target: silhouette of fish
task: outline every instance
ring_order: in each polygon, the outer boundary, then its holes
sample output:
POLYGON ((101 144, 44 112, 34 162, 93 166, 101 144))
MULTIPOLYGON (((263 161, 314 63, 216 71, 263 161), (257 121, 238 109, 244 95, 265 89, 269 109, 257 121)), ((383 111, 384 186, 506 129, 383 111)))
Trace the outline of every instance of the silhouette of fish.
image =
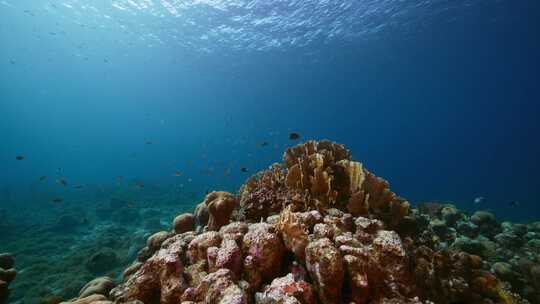
POLYGON ((298 140, 300 138, 300 134, 295 132, 293 132, 289 134, 289 140, 298 140))
POLYGON ((512 201, 509 203, 510 205, 511 206, 517 207, 521 205, 522 204, 518 201, 512 201))

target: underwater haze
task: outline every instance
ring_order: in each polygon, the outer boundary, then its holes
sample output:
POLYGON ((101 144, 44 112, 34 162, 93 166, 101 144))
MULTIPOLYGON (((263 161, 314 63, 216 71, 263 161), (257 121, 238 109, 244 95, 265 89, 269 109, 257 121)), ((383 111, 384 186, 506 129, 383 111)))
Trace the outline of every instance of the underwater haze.
MULTIPOLYGON (((366 168, 391 182, 392 190, 412 202, 446 202, 468 211, 489 210, 499 218, 523 223, 540 219, 540 2, 533 0, 335 0, 265 0, 122 0, 104 1, 0 0, 0 221, 12 224, 14 233, 0 241, 0 251, 24 252, 31 240, 22 240, 26 229, 43 229, 67 214, 75 214, 97 232, 100 221, 94 214, 97 205, 112 198, 136 203, 141 208, 163 214, 156 225, 171 220, 164 210, 191 210, 212 190, 236 192, 249 176, 281 160, 286 148, 308 140, 326 139, 344 144, 366 168), (290 139, 290 133, 298 133, 300 139, 290 139)), ((34 303, 45 291, 30 295, 24 291, 31 277, 29 270, 18 275, 11 300, 21 303, 34 303)), ((58 255, 69 242, 52 235, 51 246, 33 250, 44 255, 58 255)), ((90 238, 86 230, 75 236, 78 242, 90 238)), ((22 258, 23 269, 38 261, 22 258)), ((141 222, 135 217, 129 225, 141 222)))

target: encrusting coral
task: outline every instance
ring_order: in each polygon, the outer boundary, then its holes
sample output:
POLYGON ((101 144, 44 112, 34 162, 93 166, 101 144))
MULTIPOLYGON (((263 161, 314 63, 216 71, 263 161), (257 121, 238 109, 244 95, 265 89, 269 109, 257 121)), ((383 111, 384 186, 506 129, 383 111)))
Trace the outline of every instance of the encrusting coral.
MULTIPOLYGON (((259 304, 298 303, 306 304, 371 303, 379 304, 386 303, 526 303, 508 292, 497 278, 482 268, 482 258, 453 248, 443 249, 434 246, 431 227, 418 213, 411 210, 407 201, 390 191, 388 182, 372 174, 359 163, 352 160, 350 152, 342 145, 326 141, 311 141, 286 150, 283 165, 276 164, 252 178, 241 188, 239 198, 225 192, 211 192, 197 208, 193 214, 176 218, 171 232, 162 232, 150 237, 147 248, 135 263, 126 270, 123 282, 111 290, 107 298, 94 294, 96 300, 83 303, 129 303, 162 304, 185 303, 259 304)), ((71 301, 77 304, 85 298, 71 301)))

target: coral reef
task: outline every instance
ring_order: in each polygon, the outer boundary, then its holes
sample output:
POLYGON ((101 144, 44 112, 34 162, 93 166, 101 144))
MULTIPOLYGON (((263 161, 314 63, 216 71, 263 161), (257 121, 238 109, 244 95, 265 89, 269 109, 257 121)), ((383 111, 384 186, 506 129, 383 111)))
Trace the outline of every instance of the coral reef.
POLYGON ((9 295, 9 286, 11 282, 16 278, 17 272, 14 268, 15 265, 15 261, 12 255, 8 253, 0 253, 0 304, 6 303, 9 295))
MULTIPOLYGON (((152 231, 134 237, 130 235, 137 229, 134 225, 127 225, 118 210, 134 213, 130 204, 120 200, 112 200, 98 208, 96 215, 112 225, 109 231, 76 257, 77 264, 65 266, 79 269, 83 274, 65 291, 40 297, 41 303, 78 303, 105 304, 120 303, 141 304, 174 303, 271 304, 284 303, 321 304, 354 303, 386 304, 540 303, 540 223, 523 224, 499 223, 493 214, 481 210, 469 216, 448 203, 421 203, 415 208, 391 191, 388 182, 367 170, 362 164, 351 159, 351 153, 342 145, 326 141, 310 141, 288 149, 284 154, 282 164, 275 164, 247 180, 237 195, 226 192, 209 192, 190 214, 183 210, 169 211, 171 228, 163 228, 155 209, 138 212, 136 218, 154 222, 152 231), (130 236, 119 240, 119 235, 130 236)), ((47 273, 53 270, 41 260, 28 273, 47 273)))
MULTIPOLYGON (((152 235, 136 261, 124 273, 124 280, 106 296, 96 293, 87 302, 82 295, 72 303, 134 303, 141 300, 144 304, 163 303, 324 303, 527 303, 508 291, 505 284, 485 268, 487 262, 481 257, 453 244, 458 238, 458 229, 474 234, 475 228, 491 230, 497 222, 484 214, 478 214, 472 223, 466 225, 464 215, 451 206, 424 206, 418 210, 410 208, 409 203, 390 191, 388 182, 374 175, 357 162, 351 160, 350 152, 342 145, 325 141, 317 142, 311 141, 286 150, 283 165, 276 164, 247 181, 240 191, 240 198, 225 192, 210 192, 192 214, 184 214, 175 218, 170 232, 164 231, 152 235)), ((512 228, 506 237, 494 235, 494 239, 507 244, 523 244, 514 240, 514 235, 523 238, 529 232, 521 226, 512 228)), ((502 276, 512 277, 511 266, 497 264, 494 271, 502 276)), ((538 268, 529 267, 529 276, 538 278, 538 268)))
POLYGON ((476 280, 479 282, 493 282, 493 278, 488 278, 486 272, 493 274, 510 290, 520 295, 532 303, 540 303, 540 237, 539 222, 534 222, 527 225, 507 222, 498 222, 494 214, 487 211, 477 211, 470 215, 460 211, 454 205, 437 203, 421 203, 414 217, 419 218, 427 218, 428 224, 423 231, 423 237, 435 239, 432 247, 441 251, 451 251, 478 257, 482 262, 472 274, 480 274, 485 278, 476 280))

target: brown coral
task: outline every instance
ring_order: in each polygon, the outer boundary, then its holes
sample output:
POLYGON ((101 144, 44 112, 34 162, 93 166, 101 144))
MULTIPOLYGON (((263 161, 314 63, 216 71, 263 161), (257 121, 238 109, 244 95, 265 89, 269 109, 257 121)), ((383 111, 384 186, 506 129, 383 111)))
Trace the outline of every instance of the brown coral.
POLYGON ((240 190, 240 212, 238 220, 244 220, 252 222, 257 222, 271 215, 279 213, 285 205, 287 200, 290 200, 285 185, 285 172, 280 164, 274 164, 267 170, 258 173, 247 181, 240 190))
POLYGON ((235 197, 231 194, 227 192, 221 191, 214 191, 207 195, 204 201, 205 205, 208 207, 209 217, 207 229, 214 231, 229 223, 232 213, 237 205, 237 201, 235 197))
POLYGON ((279 221, 276 226, 276 230, 280 232, 284 242, 286 248, 295 254, 296 257, 303 261, 305 258, 305 249, 309 242, 308 238, 308 234, 307 227, 303 224, 295 213, 291 212, 290 205, 281 213, 279 221))
POLYGON ((190 231, 194 230, 195 226, 195 220, 194 216, 190 213, 185 213, 180 215, 179 215, 174 219, 173 224, 173 229, 175 233, 179 234, 190 231))

